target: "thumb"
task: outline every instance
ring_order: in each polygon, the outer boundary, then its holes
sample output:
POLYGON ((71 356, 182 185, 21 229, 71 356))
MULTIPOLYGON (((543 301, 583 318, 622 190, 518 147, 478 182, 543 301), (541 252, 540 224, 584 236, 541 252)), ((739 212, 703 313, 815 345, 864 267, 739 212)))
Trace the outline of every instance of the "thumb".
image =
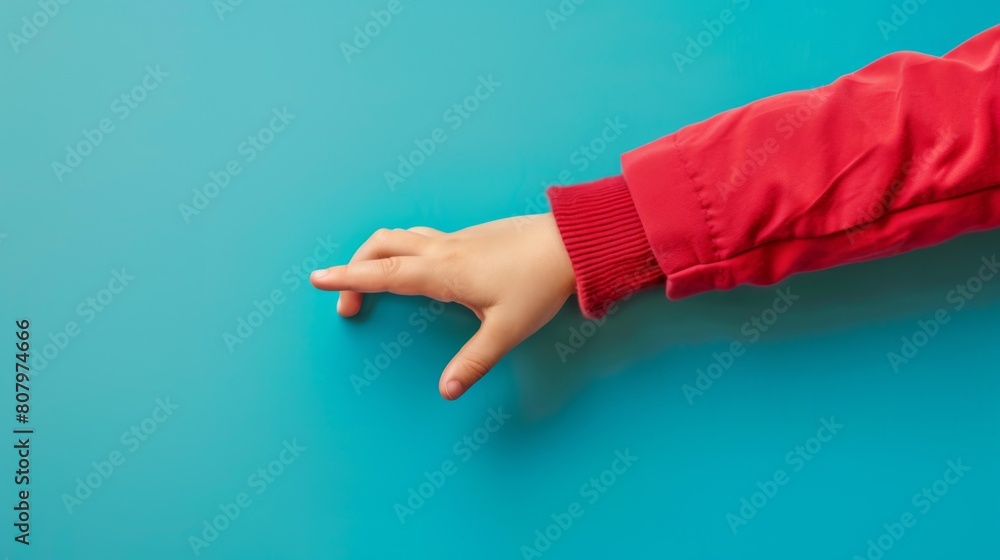
POLYGON ((456 399, 494 367, 506 353, 510 351, 520 340, 515 329, 495 317, 487 316, 478 330, 449 363, 445 369, 439 381, 439 391, 444 398, 451 400, 456 399))

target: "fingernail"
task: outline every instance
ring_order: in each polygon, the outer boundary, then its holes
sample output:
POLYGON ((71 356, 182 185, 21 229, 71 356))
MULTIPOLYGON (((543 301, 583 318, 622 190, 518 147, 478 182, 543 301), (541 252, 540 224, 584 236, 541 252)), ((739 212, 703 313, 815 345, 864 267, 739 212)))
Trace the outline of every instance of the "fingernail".
POLYGON ((338 300, 336 305, 336 309, 338 313, 338 314, 342 314, 342 297, 338 296, 338 300))
POLYGON ((453 400, 461 396, 464 390, 461 383, 456 380, 450 380, 446 385, 446 392, 449 398, 453 400))
POLYGON ((312 272, 310 276, 310 280, 318 280, 322 278, 328 274, 328 269, 320 269, 312 272))

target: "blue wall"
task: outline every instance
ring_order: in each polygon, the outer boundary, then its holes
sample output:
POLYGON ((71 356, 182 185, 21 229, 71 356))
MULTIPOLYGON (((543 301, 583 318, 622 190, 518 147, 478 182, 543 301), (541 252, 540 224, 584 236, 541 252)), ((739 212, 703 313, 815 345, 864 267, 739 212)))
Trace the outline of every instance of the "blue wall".
MULTIPOLYGON (((1000 282, 976 283, 972 299, 957 293, 997 251, 1000 233, 984 233, 897 258, 792 278, 779 287, 798 299, 781 315, 769 312, 778 288, 743 288, 669 303, 658 290, 634 297, 602 325, 585 323, 572 304, 456 403, 443 401, 436 390, 440 370, 477 325, 471 313, 418 298, 374 297, 355 321, 334 315, 336 297, 303 283, 309 268, 344 262, 374 228, 428 225, 447 230, 542 209, 545 184, 591 180, 619 171, 618 154, 730 107, 784 91, 818 86, 894 50, 942 53, 1000 20, 1000 4, 982 1, 871 2, 641 1, 387 2, 69 2, 14 0, 0 5, 0 77, 0 335, 12 368, 17 319, 30 318, 30 422, 7 426, 31 429, 30 486, 14 485, 17 437, 10 433, 0 455, 3 553, 13 558, 692 558, 849 559, 995 558, 1000 457, 996 355, 1000 282), (30 490, 30 547, 14 542, 17 490, 30 490), (434 151, 396 181, 385 178, 438 128, 434 151), (604 151, 587 156, 579 149, 601 135, 610 120, 620 130, 604 151), (887 359, 905 340, 923 344, 903 363, 887 359), (468 112, 454 111, 482 82, 494 82, 468 112), (368 360, 383 370, 359 386, 368 360), (402 332, 414 341, 397 352, 392 343, 402 332), (744 324, 761 316, 772 323, 765 331, 744 324), (744 344, 742 356, 726 354, 734 341, 744 344)), ((14 387, 0 399, 14 409, 14 387)))

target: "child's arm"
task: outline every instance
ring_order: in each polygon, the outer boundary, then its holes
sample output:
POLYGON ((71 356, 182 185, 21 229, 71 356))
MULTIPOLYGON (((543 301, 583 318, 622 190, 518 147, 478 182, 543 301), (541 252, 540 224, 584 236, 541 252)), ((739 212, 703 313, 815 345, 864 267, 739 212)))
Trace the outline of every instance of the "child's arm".
POLYGON ((623 175, 579 186, 549 189, 554 214, 500 220, 446 235, 429 229, 382 231, 363 245, 349 264, 315 272, 311 280, 319 289, 342 290, 338 311, 348 317, 359 311, 362 291, 419 294, 467 305, 484 324, 446 368, 438 385, 443 397, 456 398, 491 368, 510 349, 550 320, 575 288, 585 315, 598 317, 614 299, 666 279, 668 297, 679 298, 712 289, 728 289, 742 283, 770 284, 796 273, 886 256, 938 243, 961 233, 1000 226, 1000 26, 978 35, 941 59, 909 52, 893 54, 819 89, 770 97, 685 128, 623 156, 623 175))
POLYGON ((618 238, 646 239, 666 280, 667 295, 675 299, 713 289, 728 289, 743 283, 767 285, 796 273, 891 255, 941 242, 958 234, 1000 226, 1000 25, 981 33, 942 58, 907 52, 891 54, 822 88, 770 97, 682 129, 623 156, 623 181, 550 190, 553 212, 562 231, 582 232, 565 240, 579 278, 577 289, 585 314, 600 315, 616 294, 605 293, 623 263, 607 257, 618 238), (596 212, 607 200, 631 200, 641 220, 642 229, 617 224, 596 212))

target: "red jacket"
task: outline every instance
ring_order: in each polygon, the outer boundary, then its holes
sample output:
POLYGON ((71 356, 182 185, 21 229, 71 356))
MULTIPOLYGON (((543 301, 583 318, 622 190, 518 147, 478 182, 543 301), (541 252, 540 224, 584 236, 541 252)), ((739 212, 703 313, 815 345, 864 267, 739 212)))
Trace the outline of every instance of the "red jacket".
POLYGON ((676 299, 713 289, 729 289, 744 283, 762 285, 775 283, 792 274, 887 256, 935 244, 962 233, 1000 227, 1000 32, 1000 25, 977 35, 941 58, 906 51, 892 54, 820 88, 770 97, 693 124, 622 156, 622 175, 578 186, 549 188, 552 209, 573 264, 581 308, 588 317, 601 316, 612 301, 630 292, 665 281, 667 297, 676 299))

